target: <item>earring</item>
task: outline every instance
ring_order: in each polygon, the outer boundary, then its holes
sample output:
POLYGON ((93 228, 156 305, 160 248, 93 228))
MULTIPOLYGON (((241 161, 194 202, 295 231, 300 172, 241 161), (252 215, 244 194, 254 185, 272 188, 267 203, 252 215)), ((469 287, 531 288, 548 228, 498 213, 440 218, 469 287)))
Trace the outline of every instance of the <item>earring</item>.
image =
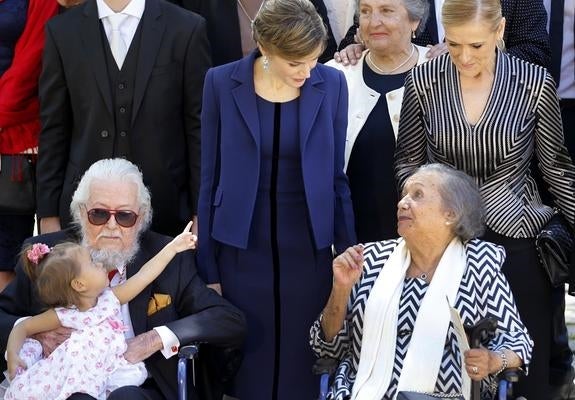
POLYGON ((411 34, 412 39, 415 39, 416 38, 416 34, 415 31, 416 30, 412 31, 412 36, 411 34))
POLYGON ((451 222, 449 221, 445 221, 445 225, 447 226, 451 225, 451 222))
POLYGON ((496 45, 499 50, 503 52, 507 51, 506 50, 506 48, 505 43, 503 38, 501 38, 497 40, 497 44, 496 45))
POLYGON ((264 55, 262 58, 262 65, 265 72, 266 70, 266 73, 269 69, 269 61, 268 57, 264 55))

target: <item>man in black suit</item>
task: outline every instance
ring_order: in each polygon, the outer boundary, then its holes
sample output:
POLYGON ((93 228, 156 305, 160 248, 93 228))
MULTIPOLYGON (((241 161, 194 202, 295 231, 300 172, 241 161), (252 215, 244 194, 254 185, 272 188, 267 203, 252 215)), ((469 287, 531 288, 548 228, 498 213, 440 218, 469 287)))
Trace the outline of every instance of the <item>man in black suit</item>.
MULTIPOLYGON (((508 53, 531 62, 548 68, 550 64, 550 53, 549 40, 546 28, 546 12, 542 0, 501 0, 502 14, 506 20, 504 39, 508 53)), ((429 0, 429 16, 423 31, 413 40, 414 43, 423 46, 432 46, 432 50, 428 53, 428 57, 434 57, 448 50, 443 41, 443 37, 439 37, 436 15, 440 15, 441 10, 436 7, 436 1, 429 0)), ((355 63, 360 55, 353 55, 352 51, 340 51, 335 61, 340 61, 345 64, 349 62, 355 63)), ((350 28, 346 36, 339 45, 339 49, 342 50, 354 42, 354 36, 357 29, 357 24, 350 28)))
POLYGON ((142 169, 146 184, 153 193, 154 216, 151 228, 161 233, 173 235, 195 215, 199 182, 200 122, 201 98, 204 75, 211 63, 204 19, 163 0, 89 0, 52 19, 47 26, 43 69, 40 80, 40 89, 42 128, 39 141, 38 180, 38 211, 42 233, 55 231, 70 224, 68 209, 71 196, 82 174, 94 162, 103 158, 122 157, 132 161, 142 169), (116 19, 120 27, 114 29, 116 19))
MULTIPOLYGON (((214 65, 219 65, 238 60, 248 51, 255 49, 255 41, 249 40, 251 48, 245 49, 242 42, 242 26, 249 30, 250 20, 254 18, 257 11, 257 7, 253 10, 248 6, 250 3, 259 4, 265 0, 251 2, 246 0, 169 0, 189 10, 197 13, 206 19, 209 40, 212 48, 212 57, 214 65)), ((331 59, 337 47, 328 19, 326 6, 322 0, 311 0, 322 19, 328 31, 328 41, 326 49, 319 59, 322 63, 331 59)))
MULTIPOLYGON (((150 377, 142 387, 126 387, 118 389, 110 395, 109 399, 177 399, 177 354, 179 347, 194 342, 206 342, 221 346, 240 346, 245 332, 245 321, 241 312, 212 290, 207 288, 197 274, 193 252, 184 252, 176 255, 158 278, 127 305, 122 305, 122 316, 127 329, 128 349, 124 356, 131 362, 144 361, 150 377)), ((152 212, 150 195, 143 183, 141 173, 135 165, 124 159, 103 159, 91 166, 82 178, 74 195, 71 206, 74 222, 78 229, 69 228, 61 231, 30 238, 27 243, 41 242, 51 246, 64 241, 78 241, 88 247, 95 261, 100 261, 119 272, 111 281, 112 286, 119 284, 132 275, 172 239, 148 230, 152 212), (133 211, 138 215, 135 224, 131 226, 119 218, 117 213, 109 213, 116 210, 133 211), (95 208, 101 216, 103 212, 108 218, 103 224, 89 216, 95 208)), ((16 321, 21 317, 40 313, 44 308, 37 297, 33 284, 18 263, 15 280, 0 294, 0 347, 5 348, 10 331, 16 321)), ((49 333, 39 339, 47 346, 53 343, 55 333, 49 333)), ((70 399, 92 399, 85 394, 75 394, 70 399)))
MULTIPOLYGON (((573 161, 575 158, 575 49, 574 24, 575 0, 545 0, 545 4, 549 17, 549 31, 551 47, 551 62, 549 71, 555 80, 560 101, 561 112, 565 142, 573 161)), ((572 366, 573 362, 573 353, 569 346, 569 336, 565 322, 565 291, 563 285, 553 290, 553 326, 552 335, 553 343, 551 349, 550 381, 552 388, 550 395, 550 400, 575 400, 575 386, 573 382, 575 375, 575 371, 572 366)), ((575 282, 570 282, 570 293, 575 287, 575 282)), ((575 253, 572 257, 573 268, 575 266, 575 253)))

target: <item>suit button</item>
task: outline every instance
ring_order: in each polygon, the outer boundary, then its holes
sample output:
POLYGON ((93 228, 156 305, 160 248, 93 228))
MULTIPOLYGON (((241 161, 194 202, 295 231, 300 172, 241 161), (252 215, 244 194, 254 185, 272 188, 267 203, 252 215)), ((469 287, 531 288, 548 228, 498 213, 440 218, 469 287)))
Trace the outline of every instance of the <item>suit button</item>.
POLYGON ((127 132, 125 131, 121 131, 120 134, 121 137, 125 137, 127 134, 127 132))
POLYGON ((126 108, 122 106, 122 107, 119 108, 120 113, 122 113, 122 114, 126 112, 126 108))
POLYGON ((109 136, 109 132, 106 130, 104 130, 100 132, 101 137, 105 138, 109 136))
POLYGON ((118 85, 118 89, 122 90, 126 88, 124 87, 126 87, 124 83, 119 83, 118 85))

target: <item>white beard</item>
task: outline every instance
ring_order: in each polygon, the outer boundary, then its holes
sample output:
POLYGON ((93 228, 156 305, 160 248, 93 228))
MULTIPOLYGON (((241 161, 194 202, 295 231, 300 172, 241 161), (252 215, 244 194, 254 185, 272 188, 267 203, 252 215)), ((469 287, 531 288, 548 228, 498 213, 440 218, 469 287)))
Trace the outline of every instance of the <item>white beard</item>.
POLYGON ((89 246, 88 247, 86 243, 82 243, 89 249, 91 257, 94 262, 100 262, 108 268, 106 269, 115 269, 122 268, 126 266, 132 261, 133 261, 140 247, 137 241, 134 246, 129 249, 123 251, 107 249, 95 249, 89 246))
POLYGON ((89 250, 93 262, 101 262, 106 268, 108 270, 123 268, 133 261, 140 248, 139 239, 139 233, 137 236, 134 245, 125 250, 101 249, 92 248, 85 238, 86 234, 83 234, 81 244, 89 250))

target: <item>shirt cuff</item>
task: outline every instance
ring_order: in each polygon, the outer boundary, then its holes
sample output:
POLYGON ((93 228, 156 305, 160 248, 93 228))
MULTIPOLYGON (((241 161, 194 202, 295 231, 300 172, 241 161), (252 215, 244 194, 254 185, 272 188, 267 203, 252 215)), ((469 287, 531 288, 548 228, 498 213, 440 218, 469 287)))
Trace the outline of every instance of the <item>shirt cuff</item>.
POLYGON ((180 344, 178 337, 166 326, 161 326, 153 328, 159 335, 162 341, 164 347, 161 352, 167 360, 168 359, 177 354, 179 350, 180 344))

